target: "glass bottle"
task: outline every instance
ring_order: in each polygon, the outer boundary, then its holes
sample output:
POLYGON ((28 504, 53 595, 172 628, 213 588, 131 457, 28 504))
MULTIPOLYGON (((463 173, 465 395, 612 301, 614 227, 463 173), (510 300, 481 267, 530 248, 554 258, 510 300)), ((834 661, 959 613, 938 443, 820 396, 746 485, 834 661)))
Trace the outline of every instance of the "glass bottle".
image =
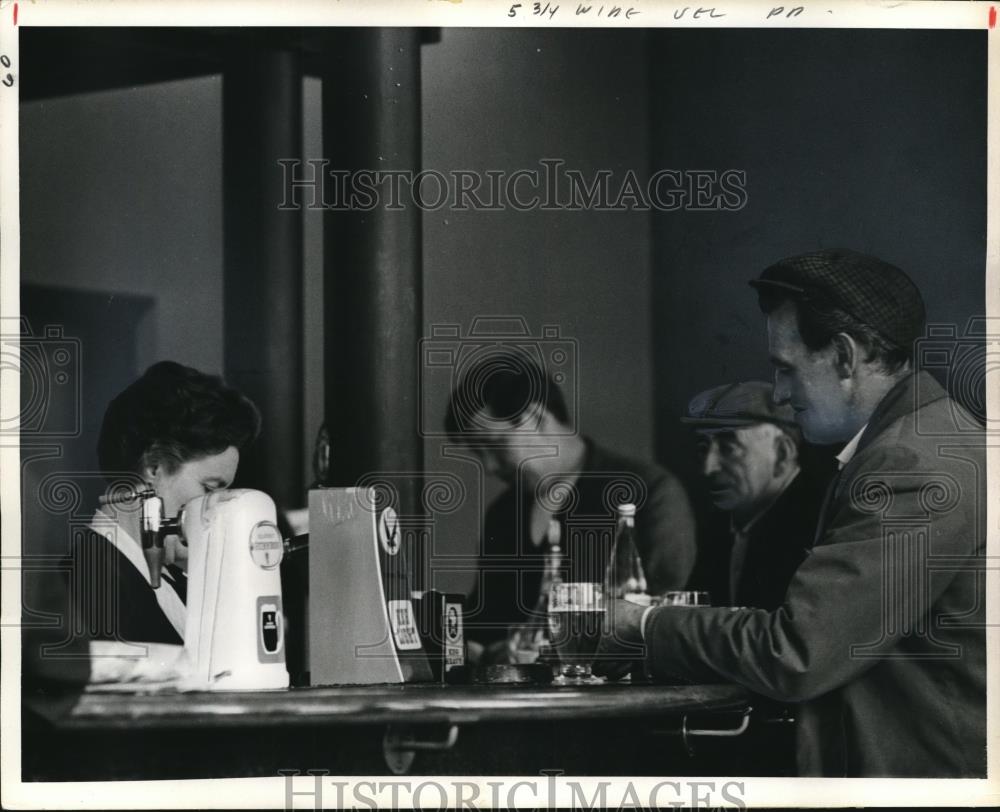
POLYGON ((646 603, 647 584, 640 556, 635 541, 635 504, 625 503, 618 506, 618 518, 615 539, 605 577, 606 595, 610 598, 624 598, 639 603, 646 603))
POLYGON ((557 584, 562 582, 561 571, 562 561, 561 538, 561 526, 558 519, 552 518, 549 522, 547 537, 549 550, 539 596, 539 603, 542 610, 541 616, 545 626, 548 610, 549 594, 553 585, 557 584))
POLYGON ((554 518, 549 521, 547 533, 548 551, 538 596, 533 609, 527 620, 512 631, 508 640, 511 663, 533 663, 537 661, 541 651, 550 644, 548 620, 549 593, 553 585, 562 581, 560 571, 562 562, 561 539, 561 526, 558 520, 554 518))

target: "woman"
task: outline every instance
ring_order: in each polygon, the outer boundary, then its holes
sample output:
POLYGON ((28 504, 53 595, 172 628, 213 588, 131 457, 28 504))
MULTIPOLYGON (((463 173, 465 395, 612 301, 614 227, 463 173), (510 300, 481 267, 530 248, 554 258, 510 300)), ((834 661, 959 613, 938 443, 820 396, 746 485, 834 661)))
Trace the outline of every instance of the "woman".
MULTIPOLYGON (((252 402, 217 378, 166 360, 154 365, 113 400, 106 411, 98 441, 98 459, 104 477, 112 482, 133 473, 162 498, 165 516, 172 517, 191 499, 232 484, 241 451, 259 434, 260 416, 252 402)), ((183 642, 187 551, 175 536, 165 539, 166 567, 159 589, 151 589, 148 567, 141 551, 138 505, 103 505, 96 513, 89 533, 74 547, 75 571, 85 579, 74 592, 82 599, 75 602, 88 635, 93 638, 176 643, 183 642)))
MULTIPOLYGON (((137 500, 100 505, 88 530, 74 540, 69 563, 68 633, 54 650, 71 651, 87 648, 89 671, 85 676, 37 649, 37 674, 43 678, 89 682, 166 677, 184 636, 187 550, 175 536, 165 539, 166 565, 159 589, 153 590, 140 541, 140 508, 137 500), (135 646, 136 642, 174 646, 135 646)), ((98 441, 98 459, 103 476, 113 485, 128 482, 149 487, 163 500, 165 517, 173 517, 190 499, 232 484, 242 451, 260 432, 260 416, 254 404, 219 378, 167 360, 154 365, 115 398, 106 410, 98 441)))

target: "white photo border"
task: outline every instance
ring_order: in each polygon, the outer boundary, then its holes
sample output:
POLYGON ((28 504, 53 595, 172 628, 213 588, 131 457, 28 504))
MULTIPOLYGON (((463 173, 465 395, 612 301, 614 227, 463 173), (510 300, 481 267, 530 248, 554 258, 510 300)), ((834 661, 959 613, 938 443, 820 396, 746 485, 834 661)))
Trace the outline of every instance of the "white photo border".
MULTIPOLYGON (((75 0, 0 0, 0 53, 11 63, 0 75, 11 74, 14 85, 0 87, 0 312, 4 320, 19 317, 18 31, 25 26, 326 26, 760 28, 903 28, 988 30, 988 105, 986 307, 988 317, 1000 315, 1000 96, 1000 36, 996 30, 998 6, 987 2, 863 2, 859 0, 796 3, 804 11, 794 15, 770 13, 779 6, 772 2, 723 2, 707 4, 726 16, 675 14, 685 3, 625 0, 617 5, 639 9, 630 19, 572 15, 569 3, 558 3, 566 10, 547 19, 532 13, 532 3, 513 3, 509 0, 253 0, 233 1, 75 0)), ((0 744, 3 808, 286 808, 285 778, 66 783, 21 783, 20 732, 20 574, 15 565, 20 551, 19 445, 15 437, 0 441, 2 537, 2 734, 0 744)), ((997 722, 998 643, 1000 635, 997 570, 987 572, 988 732, 988 779, 669 778, 673 782, 740 782, 745 806, 1000 806, 1000 726, 997 722)), ((552 783, 542 775, 500 778, 507 789, 525 781, 513 797, 514 806, 570 805, 572 799, 564 776, 552 783)), ((1000 540, 1000 446, 992 445, 988 457, 988 556, 997 557, 1000 540)), ((589 797, 604 780, 620 788, 629 781, 641 800, 664 778, 576 778, 589 797)), ((345 778, 347 788, 368 782, 385 790, 368 794, 386 807, 393 798, 387 776, 345 778)), ((0 394, 5 415, 17 412, 20 396, 17 376, 7 375, 0 394)), ((1000 376, 994 375, 987 387, 987 414, 1000 413, 1000 376)), ((314 808, 306 786, 297 783, 296 808, 314 808)), ((472 780, 459 777, 436 777, 447 787, 472 780)), ((491 798, 488 782, 480 778, 483 799, 491 798)), ((608 801, 627 801, 628 797, 611 792, 608 801)), ((715 794, 712 805, 726 806, 726 799, 715 794)), ((429 792, 425 799, 437 803, 440 796, 429 792)), ((411 786, 431 778, 414 777, 411 786)))

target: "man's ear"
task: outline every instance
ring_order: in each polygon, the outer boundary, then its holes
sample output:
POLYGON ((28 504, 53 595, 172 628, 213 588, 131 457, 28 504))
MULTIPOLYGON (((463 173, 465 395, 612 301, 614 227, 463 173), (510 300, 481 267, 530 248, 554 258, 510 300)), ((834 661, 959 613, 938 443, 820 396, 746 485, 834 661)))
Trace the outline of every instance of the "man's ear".
POLYGON ((783 431, 779 430, 774 439, 775 445, 775 452, 774 475, 779 476, 783 474, 789 467, 797 462, 798 452, 794 441, 783 431))
POLYGON ((861 359, 860 347, 851 335, 844 333, 838 333, 830 340, 834 353, 833 360, 838 376, 842 379, 853 377, 856 372, 861 359))

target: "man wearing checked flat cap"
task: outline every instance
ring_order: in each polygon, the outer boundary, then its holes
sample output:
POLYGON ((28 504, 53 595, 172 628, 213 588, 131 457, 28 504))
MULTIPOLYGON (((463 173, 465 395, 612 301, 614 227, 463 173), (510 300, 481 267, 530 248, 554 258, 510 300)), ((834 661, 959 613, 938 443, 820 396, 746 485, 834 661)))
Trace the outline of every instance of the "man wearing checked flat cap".
POLYGON ((795 703, 797 765, 802 776, 986 777, 985 543, 985 452, 982 431, 969 431, 976 421, 925 372, 912 367, 913 343, 924 331, 924 305, 918 289, 903 271, 879 259, 848 251, 826 250, 780 260, 752 281, 764 313, 776 402, 789 404, 807 441, 840 445, 839 466, 818 519, 814 545, 793 576, 780 608, 639 607, 619 600, 611 606, 612 633, 603 639, 594 672, 616 675, 622 670, 615 657, 644 644, 648 668, 657 678, 705 683, 731 681, 774 700, 795 703))

